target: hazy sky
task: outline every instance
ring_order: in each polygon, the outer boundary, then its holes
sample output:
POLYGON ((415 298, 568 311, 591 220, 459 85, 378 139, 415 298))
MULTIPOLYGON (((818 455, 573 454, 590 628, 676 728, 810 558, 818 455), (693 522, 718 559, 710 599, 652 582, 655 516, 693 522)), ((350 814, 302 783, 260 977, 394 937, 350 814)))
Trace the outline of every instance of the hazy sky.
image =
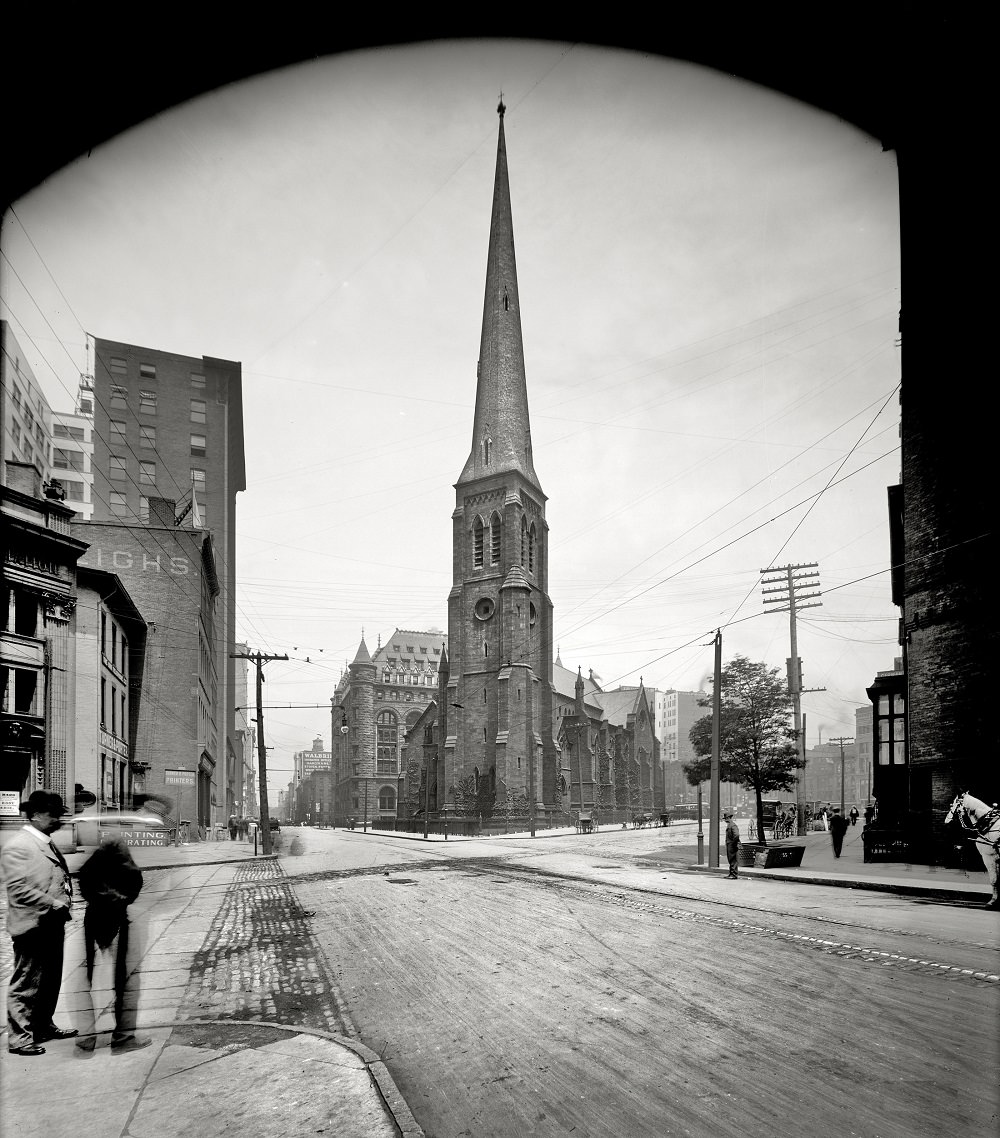
POLYGON ((876 671, 893 666, 897 612, 890 602, 886 486, 899 481, 899 238, 896 157, 849 123, 766 89, 690 64, 611 49, 520 41, 460 41, 335 55, 225 88, 161 114, 66 168, 16 204, 3 225, 2 310, 54 409, 71 409, 85 358, 85 333, 175 352, 242 361, 248 486, 238 503, 238 633, 252 648, 294 657, 267 667, 266 704, 320 704, 265 712, 273 785, 287 781, 291 753, 329 735, 329 698, 363 631, 371 650, 397 628, 446 628, 455 483, 470 450, 497 132, 496 102, 503 95, 534 459, 547 502, 556 640, 565 667, 593 668, 605 683, 695 689, 712 666, 711 635, 722 626, 724 658, 739 652, 784 669, 789 650, 787 615, 763 612, 758 570, 773 564, 818 562, 825 603, 799 617, 799 648, 807 687, 808 743, 854 733, 854 713, 876 671))

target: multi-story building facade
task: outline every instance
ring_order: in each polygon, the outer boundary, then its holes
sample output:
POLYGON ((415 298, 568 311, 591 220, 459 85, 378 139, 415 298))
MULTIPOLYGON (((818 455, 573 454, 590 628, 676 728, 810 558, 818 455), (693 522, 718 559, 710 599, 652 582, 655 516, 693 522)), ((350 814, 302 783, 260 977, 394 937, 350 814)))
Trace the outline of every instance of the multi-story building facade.
MULTIPOLYGON (((226 801, 227 817, 232 814, 247 818, 259 816, 258 801, 259 793, 256 780, 256 743, 255 726, 249 715, 249 662, 244 658, 235 660, 235 742, 240 758, 237 769, 230 769, 226 801)), ((247 644, 238 643, 235 651, 245 657, 248 652, 247 644)))
POLYGON ((33 466, 37 469, 43 482, 47 482, 50 476, 51 444, 51 408, 6 320, 0 320, 0 421, 2 444, 2 464, 8 461, 33 466))
POLYGON ((51 476, 64 488, 66 502, 85 520, 89 520, 94 513, 93 476, 94 425, 93 418, 93 377, 82 375, 80 381, 75 412, 51 411, 51 476))
POLYGON ((78 597, 76 609, 76 681, 70 719, 73 747, 73 767, 76 787, 95 796, 99 807, 124 809, 133 805, 136 787, 143 794, 146 786, 146 766, 133 755, 145 663, 146 623, 116 574, 80 565, 77 572, 78 597))
POLYGON ((175 502, 176 530, 211 531, 212 572, 220 594, 213 608, 214 635, 209 645, 220 696, 211 713, 218 716, 219 748, 213 752, 213 786, 210 796, 223 817, 232 812, 243 769, 244 736, 237 736, 235 717, 237 661, 232 658, 235 648, 236 548, 236 495, 245 489, 241 364, 210 357, 194 357, 98 338, 94 338, 94 388, 93 521, 120 525, 151 524, 151 505, 155 499, 175 502))
POLYGON ((77 602, 77 564, 87 545, 71 533, 72 511, 59 500, 43 496, 41 473, 33 463, 6 462, 5 483, 0 489, 0 518, 4 535, 2 577, 2 630, 0 634, 0 740, 4 762, 0 763, 0 813, 8 824, 18 824, 18 803, 33 789, 44 788, 60 794, 66 802, 73 802, 74 778, 70 733, 74 710, 73 696, 76 673, 74 614, 77 602))
MULTIPOLYGON (((80 564, 115 575, 146 623, 145 655, 141 667, 142 695, 130 758, 135 775, 133 793, 170 800, 171 809, 179 804, 184 816, 199 824, 191 830, 204 832, 225 820, 231 810, 225 796, 223 723, 224 709, 217 667, 218 615, 220 589, 211 533, 174 526, 175 502, 151 499, 149 521, 146 525, 92 521, 73 524, 72 535, 89 544, 80 564), (168 768, 194 771, 197 791, 179 791, 165 780, 168 768)), ((138 664, 129 667, 135 680, 138 664)))
POLYGON ((873 709, 870 703, 855 709, 855 738, 857 761, 857 784, 855 788, 856 801, 870 803, 872 794, 872 774, 874 758, 873 741, 873 709))
POLYGON ((440 629, 423 630, 396 629, 384 645, 380 639, 373 657, 362 638, 357 654, 335 689, 334 707, 346 723, 347 732, 334 731, 333 754, 336 767, 336 824, 343 824, 349 816, 361 821, 399 816, 399 800, 407 798, 406 775, 403 758, 408 734, 438 694, 443 661, 447 661, 447 637, 440 629))

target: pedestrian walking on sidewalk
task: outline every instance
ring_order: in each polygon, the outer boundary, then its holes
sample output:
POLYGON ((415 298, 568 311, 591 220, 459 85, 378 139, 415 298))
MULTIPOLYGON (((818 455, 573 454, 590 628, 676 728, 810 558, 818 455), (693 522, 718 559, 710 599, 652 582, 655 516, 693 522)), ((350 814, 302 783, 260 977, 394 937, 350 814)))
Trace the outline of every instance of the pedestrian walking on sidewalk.
POLYGON ((843 844, 844 836, 848 827, 848 821, 841 813, 839 808, 835 808, 830 823, 830 829, 835 857, 840 859, 843 844))
POLYGON ((234 814, 228 818, 228 827, 231 841, 235 841, 237 837, 239 826, 238 817, 234 814))
POLYGON ((723 813, 726 823, 725 840, 727 857, 729 865, 728 879, 738 879, 738 852, 741 842, 739 828, 735 821, 732 810, 728 810, 723 813))
POLYGON ((859 812, 856 805, 853 805, 849 813, 851 827, 856 826, 859 816, 859 812))
POLYGON ((76 1029, 59 1029, 53 1021, 62 979, 65 924, 71 919, 72 885, 65 859, 50 838, 62 825, 62 817, 68 813, 59 794, 36 789, 20 807, 28 823, 9 838, 0 855, 0 870, 6 885, 8 905, 7 926, 12 939, 14 963, 7 994, 8 1049, 12 1054, 35 1056, 45 1054, 44 1042, 76 1036, 76 1029))
POLYGON ((94 971, 98 948, 112 959, 114 973, 114 1028, 110 1046, 117 1051, 130 1051, 149 1046, 151 1039, 137 1039, 135 1032, 138 992, 138 965, 141 955, 137 928, 128 918, 128 908, 142 890, 143 877, 122 837, 110 839, 96 849, 80 869, 78 876, 81 894, 87 902, 84 926, 88 989, 85 1002, 80 1011, 80 1037, 75 1045, 84 1052, 93 1051, 96 1043, 96 1019, 93 997, 94 971))

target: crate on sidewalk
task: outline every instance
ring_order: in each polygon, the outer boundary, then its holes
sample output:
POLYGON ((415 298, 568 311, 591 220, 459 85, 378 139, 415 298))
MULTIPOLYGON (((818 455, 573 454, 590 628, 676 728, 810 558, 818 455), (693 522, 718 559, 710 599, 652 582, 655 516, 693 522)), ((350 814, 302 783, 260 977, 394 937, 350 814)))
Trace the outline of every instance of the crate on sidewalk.
POLYGON ((805 846, 796 844, 783 844, 768 847, 758 850, 755 856, 753 865, 758 868, 793 868, 801 866, 802 859, 805 851, 805 846))

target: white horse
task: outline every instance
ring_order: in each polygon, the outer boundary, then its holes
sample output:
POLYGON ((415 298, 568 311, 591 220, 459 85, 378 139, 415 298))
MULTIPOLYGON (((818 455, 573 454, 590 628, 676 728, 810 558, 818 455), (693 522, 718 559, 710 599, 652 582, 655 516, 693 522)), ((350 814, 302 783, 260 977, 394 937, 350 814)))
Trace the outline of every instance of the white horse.
POLYGON ((1000 811, 966 792, 962 792, 955 797, 945 818, 946 826, 956 816, 967 837, 975 842, 985 865, 992 891, 991 901, 986 904, 990 908, 1000 908, 998 896, 998 870, 1000 866, 1000 811))

